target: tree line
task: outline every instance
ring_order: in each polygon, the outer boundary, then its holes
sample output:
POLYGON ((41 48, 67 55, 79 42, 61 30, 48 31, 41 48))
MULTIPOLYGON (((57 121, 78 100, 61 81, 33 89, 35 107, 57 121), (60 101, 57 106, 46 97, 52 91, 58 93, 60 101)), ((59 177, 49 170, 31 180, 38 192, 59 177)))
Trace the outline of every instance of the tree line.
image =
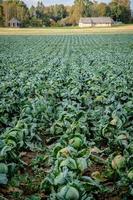
POLYGON ((80 17, 92 17, 107 16, 111 17, 116 21, 120 21, 124 23, 126 23, 133 22, 133 19, 131 13, 131 9, 130 0, 112 0, 109 4, 103 3, 98 3, 97 1, 93 0, 75 0, 73 5, 71 6, 64 6, 63 4, 57 5, 45 6, 42 2, 38 2, 36 6, 31 6, 29 9, 27 6, 23 1, 19 0, 12 0, 4 1, 0 0, 0 26, 8 26, 10 20, 14 17, 21 21, 23 27, 33 27, 54 26, 64 26, 77 25, 79 21, 80 17))

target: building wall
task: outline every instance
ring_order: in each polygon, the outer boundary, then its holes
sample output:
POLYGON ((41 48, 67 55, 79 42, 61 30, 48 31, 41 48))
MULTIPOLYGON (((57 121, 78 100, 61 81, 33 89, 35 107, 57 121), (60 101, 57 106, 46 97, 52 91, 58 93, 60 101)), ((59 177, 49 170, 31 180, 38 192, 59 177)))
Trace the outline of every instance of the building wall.
POLYGON ((111 27, 112 26, 111 22, 110 24, 87 24, 79 23, 79 27, 82 27, 80 28, 85 27, 93 27, 91 26, 96 27, 111 27))
POLYGON ((92 27, 92 24, 87 24, 79 23, 79 27, 82 27, 80 28, 85 27, 92 27))
POLYGON ((96 24, 93 26, 98 27, 111 27, 111 24, 96 24))
POLYGON ((9 25, 10 27, 15 28, 21 27, 20 26, 20 24, 14 22, 13 24, 13 22, 11 23, 10 21, 9 25))

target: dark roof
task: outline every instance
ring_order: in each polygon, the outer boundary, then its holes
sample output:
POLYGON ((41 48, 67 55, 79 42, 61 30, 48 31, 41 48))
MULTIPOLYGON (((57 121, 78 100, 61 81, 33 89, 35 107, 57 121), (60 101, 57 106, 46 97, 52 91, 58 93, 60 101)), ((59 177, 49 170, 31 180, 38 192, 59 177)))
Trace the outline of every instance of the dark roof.
POLYGON ((91 18, 80 18, 80 21, 78 22, 86 24, 91 24, 92 22, 91 18))
POLYGON ((104 23, 113 23, 113 19, 109 17, 89 17, 87 18, 81 18, 79 22, 79 23, 88 24, 97 23, 95 24, 104 23))
POLYGON ((21 25, 21 22, 15 18, 13 18, 8 22, 13 23, 20 23, 21 25))

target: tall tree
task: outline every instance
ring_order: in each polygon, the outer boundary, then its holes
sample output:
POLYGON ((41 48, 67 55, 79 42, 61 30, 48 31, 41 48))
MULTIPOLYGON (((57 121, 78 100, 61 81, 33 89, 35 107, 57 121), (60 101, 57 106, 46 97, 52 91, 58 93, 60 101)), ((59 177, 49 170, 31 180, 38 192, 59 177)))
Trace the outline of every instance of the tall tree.
POLYGON ((5 18, 5 25, 8 26, 9 20, 14 17, 18 18, 22 23, 26 21, 27 19, 28 21, 29 15, 29 11, 26 5, 23 1, 17 0, 12 0, 8 1, 3 1, 3 7, 5 18))
POLYGON ((88 17, 86 16, 91 16, 91 6, 93 5, 92 1, 88 0, 75 0, 74 2, 75 4, 75 8, 77 5, 77 8, 79 11, 80 16, 84 17, 82 16, 88 17))
POLYGON ((1 3, 2 3, 1 1, 0 6, 0 26, 3 26, 4 24, 4 16, 3 7, 1 3))
POLYGON ((43 3, 38 1, 36 9, 36 16, 39 20, 40 19, 44 18, 44 7, 43 3))
POLYGON ((30 18, 35 17, 36 17, 36 8, 34 6, 30 6, 32 7, 29 9, 30 18))
POLYGON ((81 16, 82 17, 87 17, 91 16, 92 11, 92 7, 93 3, 89 0, 75 0, 74 2, 74 6, 73 6, 71 11, 70 20, 73 24, 77 24, 81 16))
POLYGON ((110 10, 109 6, 105 3, 99 3, 98 5, 97 3, 96 9, 97 15, 100 16, 109 16, 110 14, 110 10))
POLYGON ((111 0, 113 1, 109 4, 111 11, 111 16, 114 20, 121 21, 126 23, 130 21, 131 17, 130 1, 131 0, 111 0))

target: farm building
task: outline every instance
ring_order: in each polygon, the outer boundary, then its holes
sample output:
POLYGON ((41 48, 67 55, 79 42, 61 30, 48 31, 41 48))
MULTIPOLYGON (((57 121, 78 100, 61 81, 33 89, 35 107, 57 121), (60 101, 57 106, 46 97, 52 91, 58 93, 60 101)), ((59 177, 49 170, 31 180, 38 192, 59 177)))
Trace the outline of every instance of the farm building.
POLYGON ((93 27, 108 26, 113 26, 111 25, 115 23, 114 22, 112 18, 108 17, 90 17, 86 18, 81 18, 79 22, 79 27, 93 27))
POLYGON ((12 18, 9 22, 8 24, 10 28, 11 27, 14 28, 12 27, 16 28, 20 28, 21 26, 21 22, 15 18, 12 18))

